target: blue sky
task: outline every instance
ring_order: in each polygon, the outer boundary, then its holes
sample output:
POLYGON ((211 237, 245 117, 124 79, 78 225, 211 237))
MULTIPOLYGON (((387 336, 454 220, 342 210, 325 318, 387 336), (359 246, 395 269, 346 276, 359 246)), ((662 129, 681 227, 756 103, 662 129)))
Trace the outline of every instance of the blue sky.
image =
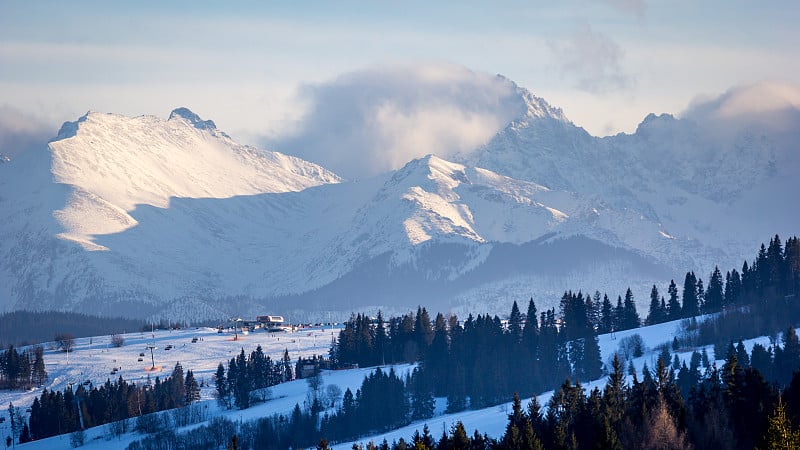
POLYGON ((348 74, 383 67, 441 64, 460 66, 479 73, 502 74, 561 108, 576 123, 596 135, 633 131, 648 112, 681 114, 695 98, 717 96, 734 87, 773 79, 800 85, 800 60, 796 54, 800 36, 800 5, 795 1, 665 1, 627 0, 543 2, 536 1, 386 2, 117 2, 3 1, 0 5, 0 120, 11 122, 25 116, 55 130, 62 121, 73 120, 88 110, 166 116, 172 108, 185 105, 244 142, 257 143, 265 136, 277 136, 296 128, 309 108, 308 87, 324 85, 348 74))

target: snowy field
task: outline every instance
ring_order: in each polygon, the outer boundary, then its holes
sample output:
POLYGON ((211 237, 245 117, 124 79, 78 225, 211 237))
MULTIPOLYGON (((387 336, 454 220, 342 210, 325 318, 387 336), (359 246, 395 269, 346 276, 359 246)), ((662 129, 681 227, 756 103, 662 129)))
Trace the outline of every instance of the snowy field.
MULTIPOLYGON (((169 375, 175 363, 180 361, 185 370, 192 369, 198 378, 211 385, 202 389, 202 399, 196 407, 204 410, 209 417, 224 416, 232 420, 246 421, 274 414, 289 414, 296 404, 303 405, 307 398, 309 386, 303 379, 271 387, 268 401, 244 410, 221 410, 213 397, 213 374, 218 364, 227 361, 243 348, 247 354, 260 344, 267 355, 278 360, 287 348, 294 363, 297 357, 326 354, 331 340, 331 333, 338 334, 338 330, 314 328, 288 333, 270 334, 259 330, 235 341, 232 333, 218 334, 215 329, 203 328, 174 331, 156 331, 153 338, 150 333, 125 334, 125 347, 111 348, 109 336, 78 339, 67 364, 66 354, 49 349, 44 352, 50 378, 46 387, 50 389, 64 389, 68 383, 79 383, 88 379, 96 384, 121 375, 128 381, 144 381, 148 375, 143 369, 150 366, 148 344, 155 341, 155 363, 164 367, 162 376, 169 375), (146 354, 143 362, 137 362, 140 351, 146 354), (112 367, 120 367, 118 374, 111 377, 112 367), (174 345, 173 350, 165 350, 166 345, 174 345), (191 342, 195 336, 199 342, 191 342)), ((437 398, 435 417, 386 433, 362 438, 355 442, 381 442, 384 438, 390 443, 402 437, 407 440, 426 424, 436 439, 458 421, 462 421, 470 435, 476 429, 498 439, 504 433, 511 402, 479 410, 470 410, 445 415, 446 399, 437 398)), ((645 363, 654 368, 659 344, 671 343, 673 335, 681 329, 679 321, 599 336, 603 361, 608 362, 624 338, 637 334, 641 336, 646 347, 644 355, 632 361, 639 372, 645 363)), ((144 437, 136 432, 113 438, 108 424, 86 430, 86 449, 123 449, 131 442, 144 437)), ((337 385, 343 391, 348 388, 355 391, 374 367, 338 371, 322 371, 324 385, 337 385)), ((7 420, 0 427, 3 437, 9 434, 7 410, 9 400, 25 409, 41 392, 41 388, 28 392, 0 391, 1 411, 7 420)), ((70 448, 69 435, 63 435, 19 446, 26 449, 51 449, 70 448)), ((606 377, 583 384, 587 392, 596 386, 601 387, 606 383, 606 377)), ((745 341, 748 352, 756 341, 769 346, 769 338, 761 337, 745 341)), ((539 404, 546 405, 552 395, 552 391, 538 395, 539 404)), ((400 375, 410 372, 414 365, 393 366, 400 375)), ((680 359, 688 363, 692 349, 678 353, 680 359)), ((347 449, 353 446, 349 443, 336 444, 334 448, 347 449)), ((713 346, 705 348, 713 361, 713 346)), ((531 398, 524 398, 522 405, 526 407, 531 398)), ((723 362, 717 358, 718 367, 723 362)))
MULTIPOLYGON (((70 383, 74 387, 88 380, 97 385, 104 383, 107 379, 115 380, 121 375, 127 382, 144 382, 148 377, 169 376, 177 362, 181 363, 185 372, 192 369, 198 382, 204 381, 207 386, 201 390, 201 397, 204 401, 213 399, 213 376, 219 363, 225 364, 243 349, 247 355, 260 344, 265 354, 276 360, 282 358, 284 351, 288 350, 293 363, 301 356, 327 355, 333 336, 338 336, 339 329, 312 327, 284 333, 270 333, 260 330, 244 335, 239 332, 237 340, 233 331, 220 334, 215 328, 192 328, 180 330, 160 330, 122 334, 125 341, 123 347, 115 348, 111 345, 111 337, 76 338, 73 350, 69 354, 56 350, 52 343, 43 344, 48 380, 44 387, 50 390, 65 390, 70 383), (149 372, 144 369, 152 367, 149 345, 154 345, 153 357, 156 366, 162 366, 162 371, 149 372), (112 374, 114 368, 118 369, 116 373, 112 374)), ((4 439, 9 433, 8 408, 10 402, 24 410, 30 406, 35 398, 41 395, 42 387, 25 392, 0 390, 0 417, 5 417, 6 421, 0 425, 0 433, 4 439)))

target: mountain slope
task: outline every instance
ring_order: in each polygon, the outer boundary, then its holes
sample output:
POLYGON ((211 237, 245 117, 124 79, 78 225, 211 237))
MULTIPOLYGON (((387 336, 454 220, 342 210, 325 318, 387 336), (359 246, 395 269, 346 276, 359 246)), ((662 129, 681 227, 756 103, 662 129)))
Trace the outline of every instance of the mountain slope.
MULTIPOLYGON (((0 167, 0 199, 2 215, 0 271, 3 309, 67 309, 113 311, 114 300, 129 299, 148 303, 191 293, 198 273, 213 277, 202 263, 191 259, 200 244, 219 233, 226 223, 213 224, 202 221, 204 215, 216 216, 216 212, 195 210, 174 219, 171 227, 157 228, 140 240, 115 239, 129 229, 145 230, 141 219, 149 220, 147 214, 165 215, 172 203, 183 197, 219 199, 251 194, 292 192, 340 180, 336 175, 316 165, 286 155, 238 145, 207 121, 202 121, 187 109, 178 109, 166 120, 148 116, 132 118, 110 114, 89 113, 75 122, 65 124, 47 149, 27 153, 0 167), (184 264, 195 265, 196 274, 187 274, 173 268, 184 264), (165 261, 160 257, 181 246, 190 252, 178 252, 165 261), (175 277, 168 286, 152 282, 166 277, 175 277), (189 238, 192 228, 201 229, 199 237, 189 238), (169 240, 183 241, 173 246, 169 240)), ((213 260, 213 251, 231 244, 218 240, 201 261, 213 260)), ((252 208, 233 222, 247 224, 246 216, 258 208, 252 208)), ((254 229, 246 238, 261 232, 254 229)))
MULTIPOLYGON (((301 310, 345 310, 372 305, 402 309, 424 297, 448 304, 454 296, 514 274, 550 273, 547 263, 558 253, 574 253, 596 241, 601 248, 624 248, 625 258, 637 258, 632 235, 660 239, 658 224, 631 222, 624 211, 619 212, 570 193, 553 191, 531 182, 520 181, 483 169, 456 164, 431 156, 412 161, 399 171, 371 179, 345 183, 324 169, 296 158, 237 145, 225 134, 187 110, 176 110, 169 120, 91 113, 65 126, 46 151, 32 153, 12 162, 0 188, 5 209, 2 255, 6 308, 59 309, 142 316, 161 315, 194 319, 253 313, 270 307, 301 310)), ((593 257, 575 258, 557 266, 574 270, 593 257)))
MULTIPOLYGON (((522 180, 534 181, 550 188, 596 198, 613 209, 630 212, 631 216, 641 215, 644 220, 659 224, 666 237, 687 251, 682 261, 675 266, 710 271, 714 264, 729 266, 740 264, 747 248, 778 232, 783 235, 795 233, 800 213, 777 206, 792 202, 790 193, 800 189, 800 182, 796 176, 798 155, 796 142, 759 127, 733 129, 725 135, 691 120, 651 114, 644 119, 634 134, 598 138, 591 136, 561 114, 534 114, 529 112, 509 124, 484 146, 470 153, 458 155, 456 160, 486 168, 522 180)), ((531 111, 550 111, 552 107, 526 90, 519 88, 531 111)), ((637 245, 633 245, 648 254, 651 250, 637 245)))
POLYGON ((409 162, 401 169, 366 180, 346 182, 324 168, 296 158, 237 144, 211 122, 181 107, 167 119, 92 113, 65 125, 45 150, 26 153, 0 167, 0 309, 56 309, 141 317, 158 316, 191 320, 277 311, 310 319, 330 310, 345 315, 357 307, 401 311, 421 303, 457 311, 506 312, 511 301, 534 297, 541 308, 552 307, 565 289, 605 289, 611 296, 631 286, 643 307, 651 284, 662 284, 690 269, 706 274, 718 263, 722 269, 738 266, 753 246, 775 233, 794 234, 799 212, 792 207, 797 155, 768 136, 749 129, 721 141, 695 122, 665 116, 648 116, 635 134, 596 139, 569 121, 561 111, 522 88, 516 88, 525 111, 484 146, 448 161, 433 155, 409 162))
POLYGON ((65 231, 60 236, 88 245, 92 235, 117 233, 136 225, 136 221, 126 213, 139 204, 167 208, 170 197, 221 198, 259 193, 297 191, 320 184, 340 181, 336 175, 316 165, 275 152, 266 152, 237 144, 215 127, 212 121, 203 121, 187 108, 174 110, 167 121, 151 116, 131 118, 110 114, 89 113, 76 122, 64 124, 57 139, 49 144, 53 157, 51 170, 54 182, 71 186, 73 191, 66 207, 55 214, 65 231))

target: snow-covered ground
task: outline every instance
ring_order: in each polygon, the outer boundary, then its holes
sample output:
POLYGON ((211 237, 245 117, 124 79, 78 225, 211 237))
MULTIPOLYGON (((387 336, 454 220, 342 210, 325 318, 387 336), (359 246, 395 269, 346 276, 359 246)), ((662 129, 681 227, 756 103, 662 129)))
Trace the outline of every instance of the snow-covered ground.
MULTIPOLYGON (((199 382, 204 381, 207 386, 200 391, 203 403, 213 405, 213 375, 219 363, 225 364, 243 349, 247 355, 260 344, 265 354, 276 360, 282 358, 284 351, 288 350, 293 363, 301 356, 326 355, 330 347, 332 336, 338 336, 339 329, 311 327, 284 333, 268 333, 260 329, 246 335, 239 333, 237 341, 233 332, 218 333, 215 328, 192 328, 180 330, 159 330, 124 334, 125 345, 116 349, 111 344, 111 336, 105 336, 76 339, 73 350, 68 354, 54 349, 53 343, 45 344, 44 358, 49 377, 44 387, 50 390, 65 390, 69 384, 75 386, 88 380, 97 385, 109 379, 115 380, 120 376, 131 382, 145 382, 148 376, 169 376, 178 361, 185 370, 192 370, 199 382), (156 366, 162 366, 161 372, 148 372, 144 370, 152 365, 148 344, 157 346, 153 353, 156 366), (116 374, 111 373, 114 368, 119 368, 116 374), (170 345, 174 348, 165 350, 170 345)), ((8 407, 10 402, 24 410, 30 406, 34 398, 41 395, 42 387, 25 392, 0 390, 0 416, 6 417, 6 422, 0 425, 0 433, 4 437, 9 434, 8 407)), ((305 389, 305 382, 297 384, 305 389)), ((295 405, 293 400, 289 409, 295 405)))
MULTIPOLYGON (((308 385, 303 379, 271 387, 268 401, 245 410, 221 410, 213 397, 213 373, 220 362, 225 362, 244 349, 248 354, 259 344, 272 359, 279 359, 287 348, 294 363, 297 357, 326 354, 333 336, 338 335, 338 330, 327 327, 302 329, 291 333, 268 333, 259 330, 235 340, 232 332, 221 334, 212 328, 130 333, 124 335, 125 345, 119 348, 110 347, 110 336, 77 339, 68 361, 66 354, 50 348, 45 351, 46 366, 50 376, 45 388, 62 390, 70 383, 75 384, 90 380, 96 384, 121 376, 128 381, 145 381, 148 373, 143 369, 150 366, 148 344, 154 343, 158 347, 154 352, 156 365, 162 366, 163 370, 152 375, 168 376, 177 361, 186 369, 191 369, 199 379, 209 384, 201 392, 202 399, 197 407, 203 409, 209 417, 224 416, 232 420, 249 420, 274 414, 289 414, 296 404, 303 405, 307 398, 308 385), (140 353, 146 353, 142 362, 137 361, 140 353), (114 376, 110 372, 115 366, 120 369, 114 376), (167 345, 173 345, 172 350, 164 350, 167 345)), ((426 424, 436 438, 458 421, 462 421, 470 434, 475 428, 492 437, 500 437, 504 432, 511 403, 445 415, 446 400, 440 397, 437 401, 436 417, 383 434, 363 438, 357 442, 408 439, 426 424)), ((658 345, 671 342, 673 337, 680 329, 680 321, 675 321, 601 336, 599 340, 603 361, 608 361, 624 338, 637 334, 641 336, 646 348, 645 355, 632 361, 639 372, 645 363, 654 368, 658 345)), ((110 425, 87 429, 85 449, 104 449, 122 448, 143 436, 134 432, 112 438, 110 425)), ((374 367, 349 370, 323 372, 324 385, 337 385, 343 391, 348 388, 355 391, 374 367)), ((41 388, 26 392, 0 390, 0 414, 6 417, 9 401, 25 409, 41 392, 41 388)), ((37 449, 68 448, 70 436, 64 435, 27 444, 22 448, 37 449)), ((606 378, 583 384, 587 390, 606 384, 606 378)), ((769 345, 767 336, 746 341, 748 351, 756 341, 769 345)), ((553 391, 538 395, 539 404, 546 405, 553 391)), ((412 369, 414 365, 401 365, 394 368, 401 375, 412 369)), ((10 433, 7 419, 0 427, 2 437, 10 433)), ((691 350, 679 354, 680 359, 688 361, 691 354, 691 350)), ((336 448, 350 448, 353 443, 341 443, 336 448)), ((714 357, 712 348, 708 348, 709 357, 714 357)))

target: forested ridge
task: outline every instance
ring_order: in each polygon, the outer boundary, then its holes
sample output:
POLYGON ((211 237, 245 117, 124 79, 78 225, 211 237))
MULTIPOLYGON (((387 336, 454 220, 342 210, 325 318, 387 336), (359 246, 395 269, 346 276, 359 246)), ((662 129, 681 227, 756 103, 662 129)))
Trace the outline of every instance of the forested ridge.
POLYGON ((14 311, 0 314, 0 347, 4 348, 10 345, 21 346, 52 341, 54 334, 66 334, 76 337, 100 336, 116 333, 132 332, 151 328, 144 321, 121 318, 102 317, 69 312, 49 311, 44 312, 34 311, 14 311))

